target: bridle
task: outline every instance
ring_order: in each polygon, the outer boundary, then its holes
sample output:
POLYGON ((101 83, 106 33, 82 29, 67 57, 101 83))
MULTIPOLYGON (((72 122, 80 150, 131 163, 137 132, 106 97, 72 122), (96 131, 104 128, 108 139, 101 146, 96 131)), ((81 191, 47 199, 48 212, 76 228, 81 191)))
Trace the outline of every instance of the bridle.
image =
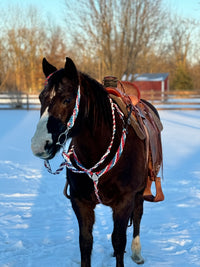
POLYGON ((61 145, 59 146, 64 147, 66 143, 67 139, 68 133, 70 130, 74 125, 77 118, 79 112, 80 100, 80 84, 78 87, 76 99, 75 106, 73 110, 72 114, 67 123, 67 125, 66 130, 59 135, 58 140, 56 144, 57 145, 61 145), (61 143, 61 139, 63 139, 62 141, 61 143), (64 138, 64 139, 62 138, 63 136, 64 138))
POLYGON ((48 171, 50 173, 55 175, 60 173, 65 167, 75 173, 85 173, 93 180, 95 193, 100 204, 101 202, 98 192, 98 181, 101 176, 107 172, 116 164, 120 157, 123 151, 126 139, 127 131, 127 124, 125 128, 124 115, 115 103, 113 103, 112 99, 108 96, 109 98, 112 114, 113 125, 111 141, 105 153, 97 163, 91 168, 87 169, 82 165, 77 156, 75 152, 74 146, 71 147, 69 151, 66 151, 65 145, 67 140, 69 130, 73 128, 79 112, 80 102, 80 84, 78 88, 75 105, 71 116, 67 124, 67 127, 65 131, 59 135, 56 145, 60 145, 63 149, 62 154, 64 161, 60 165, 58 169, 54 172, 52 170, 49 161, 45 160, 44 164, 48 171), (119 146, 114 156, 107 166, 99 171, 95 171, 107 158, 110 152, 113 145, 114 140, 116 133, 116 126, 115 109, 123 122, 124 127, 123 128, 119 146), (73 158, 73 160, 76 164, 76 166, 72 163, 71 158, 73 158), (62 143, 61 141, 62 138, 62 143))

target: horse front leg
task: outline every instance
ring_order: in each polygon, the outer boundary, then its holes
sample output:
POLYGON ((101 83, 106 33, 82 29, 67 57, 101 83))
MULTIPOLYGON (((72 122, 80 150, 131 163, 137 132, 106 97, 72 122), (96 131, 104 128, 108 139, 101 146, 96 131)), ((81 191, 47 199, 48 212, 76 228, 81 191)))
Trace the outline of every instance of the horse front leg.
POLYGON ((114 227, 112 235, 112 242, 114 250, 114 255, 116 258, 116 267, 124 267, 124 255, 126 244, 126 232, 130 215, 130 209, 126 207, 119 209, 119 207, 115 207, 117 208, 113 208, 113 215, 114 227))
POLYGON ((94 212, 94 206, 80 202, 82 201, 72 199, 72 206, 75 213, 77 217, 79 225, 79 243, 81 255, 81 267, 90 267, 91 265, 91 255, 93 244, 93 237, 92 232, 95 219, 94 212))
POLYGON ((141 193, 137 193, 135 199, 135 203, 133 213, 133 228, 134 226, 132 245, 131 244, 132 254, 132 259, 138 264, 143 264, 144 262, 144 260, 142 256, 141 257, 141 252, 140 235, 139 237, 140 231, 140 224, 143 213, 143 194, 141 193))

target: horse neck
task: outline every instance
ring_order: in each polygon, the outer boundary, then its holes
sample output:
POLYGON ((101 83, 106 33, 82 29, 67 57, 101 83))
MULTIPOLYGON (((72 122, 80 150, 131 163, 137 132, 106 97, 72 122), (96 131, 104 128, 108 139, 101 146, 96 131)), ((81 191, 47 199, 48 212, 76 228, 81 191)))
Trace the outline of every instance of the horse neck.
MULTIPOLYGON (((107 96, 104 100, 104 115, 102 115, 100 111, 96 111, 94 107, 93 110, 89 110, 89 115, 87 116, 81 115, 81 126, 78 134, 72 140, 73 146, 74 144, 75 151, 81 163, 87 168, 91 167, 99 161, 102 156, 106 151, 110 143, 112 135, 112 114, 109 100, 107 96), (105 114, 105 108, 106 109, 107 120, 105 114), (98 119, 94 116, 98 114, 98 119)), ((82 105, 79 110, 83 109, 82 105)), ((83 114, 85 112, 80 112, 83 114)))

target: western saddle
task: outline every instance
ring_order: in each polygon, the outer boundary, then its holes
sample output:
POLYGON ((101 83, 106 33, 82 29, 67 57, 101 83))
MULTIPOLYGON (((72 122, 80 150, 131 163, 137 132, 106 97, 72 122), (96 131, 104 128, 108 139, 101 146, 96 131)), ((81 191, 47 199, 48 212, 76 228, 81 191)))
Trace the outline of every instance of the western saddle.
POLYGON ((164 200, 164 196, 161 185, 161 179, 157 176, 160 170, 163 166, 162 150, 161 137, 161 132, 163 128, 162 124, 159 117, 158 113, 154 106, 147 101, 140 98, 140 92, 136 85, 133 83, 125 81, 118 81, 116 77, 108 76, 104 77, 103 84, 105 88, 108 92, 111 98, 117 103, 119 107, 126 117, 128 117, 128 108, 126 107, 131 107, 132 112, 130 118, 130 123, 133 128, 140 139, 145 140, 146 148, 147 160, 146 164, 148 164, 148 176, 145 189, 143 194, 144 200, 152 202, 158 202, 164 200), (156 196, 153 195, 151 189, 152 184, 153 180, 155 182, 156 196))

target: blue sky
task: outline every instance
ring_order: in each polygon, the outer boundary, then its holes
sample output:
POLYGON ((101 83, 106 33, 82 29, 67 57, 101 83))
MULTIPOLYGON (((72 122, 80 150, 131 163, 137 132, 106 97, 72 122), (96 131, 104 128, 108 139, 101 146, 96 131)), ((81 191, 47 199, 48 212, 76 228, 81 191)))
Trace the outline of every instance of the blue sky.
POLYGON ((166 7, 168 7, 172 12, 176 12, 180 15, 184 16, 185 17, 199 19, 200 15, 200 1, 198 0, 163 0, 164 3, 166 3, 166 7))
MULTIPOLYGON (((65 0, 8 0, 0 0, 0 8, 2 7, 6 9, 6 7, 16 5, 20 7, 26 7, 32 5, 37 7, 41 16, 46 17, 50 17, 56 20, 56 21, 59 25, 63 19, 64 14, 63 10, 65 6, 65 0)), ((72 0, 68 0, 66 1, 70 1, 72 0)))
MULTIPOLYGON (((43 16, 47 16, 47 14, 55 19, 56 19, 57 23, 60 23, 63 19, 63 10, 65 5, 64 4, 65 0, 8 0, 1 0, 0 3, 0 7, 2 6, 6 8, 6 6, 11 5, 17 4, 20 6, 27 6, 31 4, 37 6, 43 16)), ((200 11, 200 0, 163 0, 163 3, 166 7, 166 9, 170 9, 171 13, 175 12, 185 17, 194 18, 199 19, 200 11)), ((78 4, 78 0, 75 1, 71 0, 67 0, 77 5, 78 4)))

